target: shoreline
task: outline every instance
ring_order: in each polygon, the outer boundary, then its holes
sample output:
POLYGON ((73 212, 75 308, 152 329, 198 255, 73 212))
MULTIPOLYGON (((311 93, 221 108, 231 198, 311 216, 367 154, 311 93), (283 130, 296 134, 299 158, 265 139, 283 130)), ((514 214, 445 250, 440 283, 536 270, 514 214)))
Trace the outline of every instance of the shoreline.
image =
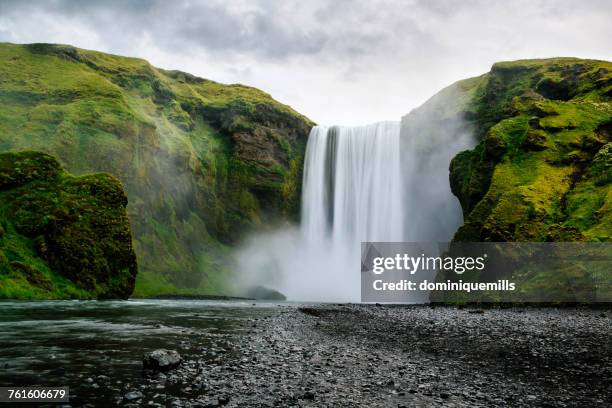
MULTIPOLYGON (((244 335, 229 339, 221 339, 211 355, 209 349, 200 355, 188 356, 178 369, 165 373, 146 373, 137 389, 143 394, 142 403, 152 406, 202 407, 227 406, 294 406, 298 407, 347 406, 389 407, 428 406, 481 407, 501 406, 526 407, 542 405, 557 407, 576 406, 604 407, 612 404, 612 343, 612 313, 580 308, 479 309, 475 314, 473 310, 436 306, 397 307, 393 306, 313 304, 309 306, 271 308, 269 316, 244 321, 244 335)), ((117 402, 127 402, 118 394, 117 402)))
POLYGON ((144 297, 140 296, 131 297, 127 300, 233 300, 242 301, 246 300, 251 301, 257 300, 253 298, 234 296, 222 295, 192 295, 170 294, 164 294, 162 295, 157 295, 144 297))

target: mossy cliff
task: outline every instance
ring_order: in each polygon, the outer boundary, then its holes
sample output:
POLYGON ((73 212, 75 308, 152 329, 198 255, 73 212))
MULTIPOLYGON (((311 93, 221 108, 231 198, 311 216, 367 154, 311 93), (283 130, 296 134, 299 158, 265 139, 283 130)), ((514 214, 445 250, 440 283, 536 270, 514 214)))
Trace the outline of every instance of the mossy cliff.
MULTIPOLYGON (((461 83, 469 85, 457 100, 455 111, 473 131, 477 141, 476 148, 458 154, 450 164, 450 184, 463 209, 464 222, 454 236, 454 242, 552 241, 556 242, 597 241, 610 242, 612 236, 612 63, 603 61, 557 58, 496 63, 488 74, 461 83)), ((520 284, 546 280, 534 273, 522 276, 520 284)), ((478 280, 478 277, 462 276, 464 280, 478 280)), ((592 279, 584 273, 575 279, 592 279)), ((444 274, 439 280, 456 277, 444 274)))
POLYGON ((113 174, 125 184, 129 200, 128 209, 139 266, 136 295, 185 292, 210 293, 227 293, 229 244, 235 243, 251 230, 271 227, 298 214, 302 164, 306 141, 312 122, 259 90, 241 85, 224 85, 181 72, 161 70, 140 59, 122 57, 60 45, 37 44, 27 45, 0 44, 0 150, 38 150, 54 155, 71 173, 80 174, 101 171, 113 174))
POLYGON ((17 153, 0 153, 0 298, 44 299, 69 298, 126 298, 132 294, 137 272, 136 257, 132 248, 130 227, 126 212, 127 198, 118 179, 108 174, 93 174, 75 177, 63 171, 59 163, 52 157, 43 153, 26 151, 17 153))
POLYGON ((481 78, 464 114, 467 121, 473 124, 479 142, 475 149, 459 154, 450 165, 450 185, 462 204, 465 221, 454 238, 460 241, 611 241, 612 235, 612 64, 608 62, 564 58, 545 60, 530 60, 495 64, 489 74, 481 78))

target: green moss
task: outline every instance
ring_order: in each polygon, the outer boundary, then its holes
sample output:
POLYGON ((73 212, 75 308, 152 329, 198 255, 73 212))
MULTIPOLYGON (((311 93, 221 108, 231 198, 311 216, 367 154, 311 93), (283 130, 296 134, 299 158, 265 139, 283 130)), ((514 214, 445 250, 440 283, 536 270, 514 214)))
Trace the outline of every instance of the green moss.
MULTIPOLYGON (((532 60, 497 63, 485 77, 479 77, 480 84, 467 103, 463 100, 459 103, 465 107, 463 115, 474 129, 480 141, 474 149, 457 155, 451 163, 450 176, 452 191, 458 197, 464 211, 464 223, 455 234, 454 241, 612 241, 612 199, 610 145, 612 138, 612 104, 610 88, 612 81, 612 62, 560 58, 546 60, 532 60)), ((561 300, 571 287, 572 295, 588 299, 593 289, 593 270, 567 271, 557 268, 543 269, 536 266, 522 270, 509 271, 498 278, 510 278, 525 292, 516 296, 524 298, 525 293, 546 293, 561 300), (567 274, 567 279, 560 279, 561 274, 567 274), (560 287, 550 287, 553 281, 560 287)), ((438 300, 466 301, 465 295, 448 293, 438 300)), ((463 281, 479 281, 482 277, 465 275, 463 281)), ((444 280, 453 276, 441 274, 437 279, 444 280)), ((490 293, 490 301, 498 298, 490 293)))
POLYGON ((5 189, 22 185, 34 180, 50 181, 56 179, 62 171, 58 161, 48 156, 42 156, 36 152, 23 152, 21 153, 8 153, 0 156, 0 189, 5 189))
POLYGON ((12 180, 0 186, 0 217, 4 232, 0 245, 5 262, 1 262, 4 273, 0 278, 0 298, 126 298, 132 293, 137 269, 135 256, 132 250, 130 229, 125 210, 127 201, 120 182, 108 174, 99 174, 76 177, 64 173, 55 159, 43 153, 27 151, 0 154, 0 171, 6 180, 12 180))
POLYGON ((134 244, 141 273, 152 278, 138 280, 144 282, 162 277, 177 289, 202 289, 201 282, 215 280, 215 291, 221 287, 220 281, 229 280, 228 268, 208 267, 199 260, 205 252, 223 253, 222 246, 236 242, 252 229, 265 227, 297 216, 299 199, 299 164, 312 122, 258 89, 240 85, 226 85, 196 77, 182 72, 161 70, 140 59, 123 57, 54 44, 13 45, 4 43, 0 48, 0 149, 31 149, 53 154, 71 173, 80 174, 103 171, 117 176, 126 188, 129 199, 128 212, 134 235, 134 244))
POLYGON ((612 229, 602 235, 607 218, 606 208, 610 182, 607 144, 612 138, 609 127, 612 116, 612 104, 607 93, 612 76, 612 64, 608 62, 562 58, 546 60, 529 60, 495 64, 484 82, 467 105, 471 108, 464 114, 472 123, 481 139, 475 150, 459 154, 451 164, 451 187, 461 202, 465 216, 465 223, 454 238, 460 240, 540 241, 569 236, 555 231, 568 228, 578 231, 580 240, 584 236, 599 240, 611 240, 612 229))

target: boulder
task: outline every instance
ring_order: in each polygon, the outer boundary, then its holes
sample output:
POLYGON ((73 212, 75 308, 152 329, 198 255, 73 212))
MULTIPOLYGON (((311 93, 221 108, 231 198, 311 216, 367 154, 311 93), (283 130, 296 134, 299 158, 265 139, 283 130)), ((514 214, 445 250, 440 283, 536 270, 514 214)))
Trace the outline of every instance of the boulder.
POLYGON ((143 369, 148 370, 163 371, 167 371, 175 368, 179 366, 182 361, 180 354, 174 350, 157 349, 151 352, 144 354, 143 361, 143 369))
POLYGON ((246 292, 246 297, 259 300, 279 300, 283 301, 286 300, 286 296, 279 291, 261 286, 256 286, 249 288, 246 292))
POLYGON ((124 400, 128 402, 131 402, 139 400, 143 398, 143 394, 141 392, 137 391, 130 391, 123 396, 124 400))

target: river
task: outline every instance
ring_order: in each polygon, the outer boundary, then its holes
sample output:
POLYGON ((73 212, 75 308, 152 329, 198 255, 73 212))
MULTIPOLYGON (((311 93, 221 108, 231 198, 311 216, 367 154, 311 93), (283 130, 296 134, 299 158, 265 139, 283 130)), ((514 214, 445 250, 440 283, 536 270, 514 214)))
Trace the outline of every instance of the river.
POLYGON ((86 401, 100 406, 110 403, 107 386, 101 387, 103 381, 118 389, 129 387, 129 383, 141 379, 143 353, 160 348, 176 349, 185 359, 195 354, 213 360, 223 349, 224 345, 245 331, 250 321, 269 315, 278 308, 276 304, 228 301, 182 300, 131 300, 127 301, 72 301, 0 302, 0 384, 4 386, 70 386, 71 404, 78 405, 86 401))

